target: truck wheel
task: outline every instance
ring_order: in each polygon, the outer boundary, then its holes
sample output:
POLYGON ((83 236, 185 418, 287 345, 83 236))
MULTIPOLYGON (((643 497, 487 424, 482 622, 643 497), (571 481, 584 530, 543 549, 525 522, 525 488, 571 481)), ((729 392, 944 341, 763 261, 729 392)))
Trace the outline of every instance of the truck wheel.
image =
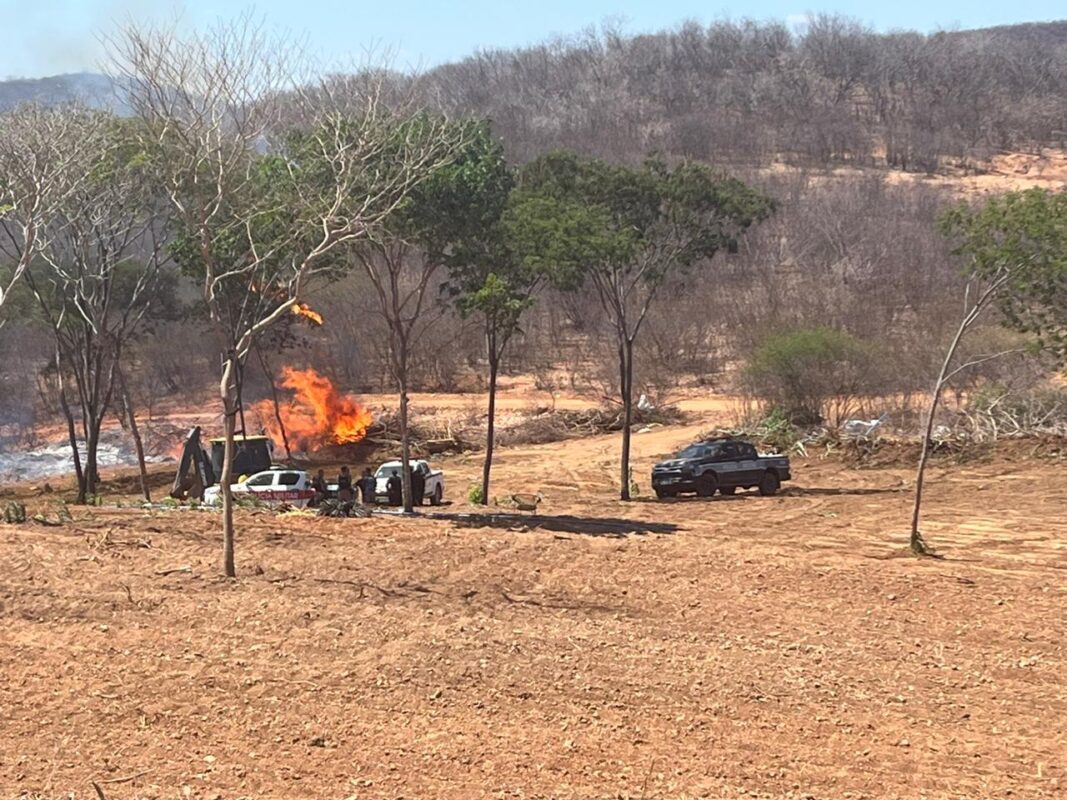
POLYGON ((711 497, 715 493, 717 486, 717 479, 715 475, 709 474, 700 477, 697 482, 697 495, 701 497, 711 497))
POLYGON ((675 492, 668 490, 660 489, 656 489, 655 492, 658 499, 672 498, 676 496, 675 492))
POLYGON ((438 506, 442 504, 443 498, 443 491, 442 487, 439 483, 435 488, 433 493, 431 497, 431 505, 438 506))
POLYGON ((760 495, 765 496, 774 496, 780 487, 780 480, 775 472, 769 471, 763 474, 758 487, 760 495))
POLYGON ((727 487, 721 487, 719 490, 720 494, 726 496, 735 495, 737 488, 736 486, 729 486, 727 487))

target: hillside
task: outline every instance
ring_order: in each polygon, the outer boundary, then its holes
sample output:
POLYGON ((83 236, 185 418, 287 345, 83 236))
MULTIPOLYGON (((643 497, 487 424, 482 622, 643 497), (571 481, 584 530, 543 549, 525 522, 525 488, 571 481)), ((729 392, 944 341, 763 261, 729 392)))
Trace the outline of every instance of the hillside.
POLYGON ((520 161, 551 147, 565 147, 607 158, 633 160, 652 150, 729 164, 762 164, 777 161, 813 166, 840 163, 876 165, 926 172, 984 161, 997 152, 1063 145, 1067 130, 1067 22, 924 35, 913 32, 876 33, 847 18, 819 16, 799 35, 782 22, 717 22, 705 27, 692 22, 660 33, 629 37, 607 30, 517 50, 491 50, 436 69, 426 76, 426 94, 453 111, 490 116, 520 161))
POLYGON ((125 108, 111 79, 106 76, 94 73, 83 72, 32 79, 11 79, 0 82, 0 111, 8 110, 22 103, 37 102, 48 104, 61 104, 76 101, 87 103, 92 106, 122 112, 125 108))
MULTIPOLYGON (((1067 132, 1067 20, 962 31, 877 33, 848 18, 816 16, 800 34, 782 22, 722 21, 705 26, 692 22, 654 33, 627 36, 610 29, 562 38, 525 48, 485 50, 417 77, 396 74, 396 84, 421 94, 425 102, 451 112, 490 117, 516 160, 524 161, 549 148, 564 147, 600 157, 633 160, 651 151, 734 164, 861 164, 928 172, 981 165, 1001 151, 1038 151, 1043 147, 1064 147, 1067 132)), ((0 110, 24 101, 65 102, 77 98, 121 111, 122 104, 109 78, 98 74, 82 73, 37 79, 0 81, 0 110)))

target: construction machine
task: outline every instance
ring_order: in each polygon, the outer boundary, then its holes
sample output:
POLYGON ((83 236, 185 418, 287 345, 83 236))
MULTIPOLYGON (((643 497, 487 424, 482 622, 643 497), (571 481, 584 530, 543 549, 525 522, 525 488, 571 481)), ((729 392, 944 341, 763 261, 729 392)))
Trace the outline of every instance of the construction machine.
MULTIPOLYGON (((221 474, 224 456, 225 439, 221 437, 209 439, 210 453, 202 446, 200 426, 194 426, 186 437, 170 496, 176 499, 185 500, 190 498, 203 499, 205 489, 215 484, 221 474)), ((235 477, 249 475, 269 469, 272 465, 273 441, 264 434, 254 435, 238 434, 235 438, 233 473, 235 477)))

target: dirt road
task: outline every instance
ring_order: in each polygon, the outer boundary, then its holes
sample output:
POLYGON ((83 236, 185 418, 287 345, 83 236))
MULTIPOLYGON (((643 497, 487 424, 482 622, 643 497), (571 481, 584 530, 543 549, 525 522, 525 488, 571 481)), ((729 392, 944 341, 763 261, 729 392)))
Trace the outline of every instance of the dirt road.
MULTIPOLYGON (((815 459, 797 466, 797 484, 777 499, 748 496, 662 503, 613 501, 615 436, 502 451, 496 493, 543 491, 541 517, 336 520, 242 512, 237 582, 218 578, 217 515, 194 512, 96 510, 63 527, 0 526, 0 797, 96 797, 91 780, 110 798, 779 798, 1056 798, 1067 788, 1067 487, 1062 462, 1003 458, 953 469, 935 468, 926 533, 946 558, 918 561, 904 555, 910 467, 858 471, 815 459)), ((674 428, 635 436, 638 483, 654 457, 692 438, 695 428, 674 428)), ((477 474, 476 456, 445 464, 454 491, 477 474)))

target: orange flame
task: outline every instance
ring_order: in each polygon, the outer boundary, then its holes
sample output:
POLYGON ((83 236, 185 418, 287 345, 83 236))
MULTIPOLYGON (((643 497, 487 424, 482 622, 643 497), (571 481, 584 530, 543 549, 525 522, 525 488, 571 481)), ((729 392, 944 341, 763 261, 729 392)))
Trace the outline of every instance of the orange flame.
MULTIPOLYGON (((353 396, 340 394, 331 381, 313 369, 299 370, 284 366, 280 386, 293 391, 294 396, 290 405, 281 407, 280 412, 290 444, 297 449, 306 451, 325 444, 351 444, 363 439, 374 420, 371 412, 359 404, 353 396)), ((267 399, 257 404, 256 409, 261 419, 267 422, 273 436, 280 441, 276 427, 273 404, 267 399)))
MULTIPOLYGON (((323 316, 305 303, 300 302, 296 302, 290 306, 290 311, 296 316, 302 317, 315 325, 322 325, 324 321, 323 316)), ((285 296, 285 292, 281 290, 268 290, 268 296, 272 297, 279 300, 283 300, 285 296)), ((262 290, 258 284, 252 283, 249 287, 252 293, 260 294, 262 290)))
POLYGON ((315 325, 322 325, 324 321, 323 316, 309 307, 306 303, 297 303, 290 307, 293 314, 304 318, 315 325))

